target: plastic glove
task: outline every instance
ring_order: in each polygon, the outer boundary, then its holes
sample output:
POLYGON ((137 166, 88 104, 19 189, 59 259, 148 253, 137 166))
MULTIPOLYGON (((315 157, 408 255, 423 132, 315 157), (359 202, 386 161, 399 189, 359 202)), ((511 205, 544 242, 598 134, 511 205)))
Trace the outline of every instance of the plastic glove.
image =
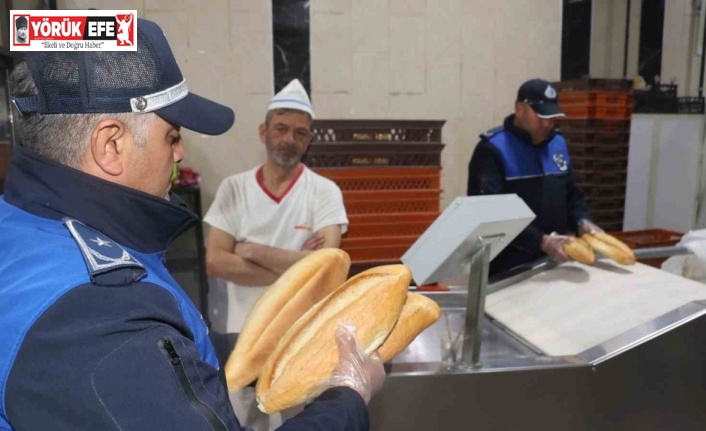
POLYGON ((588 233, 591 234, 604 233, 603 229, 599 227, 591 221, 587 219, 581 219, 578 224, 578 234, 581 235, 588 233))
POLYGON ((541 242, 541 249, 551 258, 558 263, 569 261, 570 259, 563 250, 563 244, 574 240, 570 237, 565 235, 560 235, 554 232, 549 235, 543 235, 541 242))
POLYGON ((382 360, 376 352, 368 356, 361 350, 357 342, 355 325, 350 321, 341 321, 337 327, 336 340, 339 351, 339 362, 327 384, 328 387, 347 386, 357 391, 367 404, 373 395, 381 389, 385 378, 385 373, 382 360))

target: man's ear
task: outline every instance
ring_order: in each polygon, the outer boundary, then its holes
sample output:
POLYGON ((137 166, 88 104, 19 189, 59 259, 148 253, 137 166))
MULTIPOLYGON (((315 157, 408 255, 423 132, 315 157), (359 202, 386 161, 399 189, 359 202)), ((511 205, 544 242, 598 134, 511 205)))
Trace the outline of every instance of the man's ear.
POLYGON ((105 173, 111 176, 118 176, 122 174, 125 166, 127 128, 121 121, 114 119, 107 119, 98 123, 94 129, 91 136, 91 156, 96 166, 105 173))
POLYGON ((263 142, 263 145, 266 141, 266 134, 267 126, 263 123, 262 122, 259 126, 259 136, 262 144, 263 142))

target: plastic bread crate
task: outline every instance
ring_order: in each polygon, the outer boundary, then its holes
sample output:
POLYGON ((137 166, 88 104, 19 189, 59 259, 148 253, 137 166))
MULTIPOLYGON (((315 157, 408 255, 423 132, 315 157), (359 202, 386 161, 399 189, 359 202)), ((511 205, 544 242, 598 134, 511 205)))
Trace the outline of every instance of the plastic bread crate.
POLYGON ((430 212, 437 213, 440 211, 440 196, 441 190, 401 190, 391 191, 387 190, 367 191, 344 191, 343 194, 344 205, 349 215, 358 214, 397 213, 419 212, 430 213, 430 212))
POLYGON ((421 235, 433 222, 438 217, 438 213, 384 213, 376 214, 350 215, 348 231, 344 238, 375 237, 404 236, 421 235))
POLYGON ((569 119, 598 119, 621 120, 630 120, 632 113, 632 107, 628 106, 598 105, 570 104, 561 104, 560 107, 569 119))
POLYGON ((558 96, 560 104, 579 104, 592 105, 590 104, 622 107, 628 107, 632 106, 632 96, 627 93, 622 93, 599 91, 561 91, 558 96))
POLYGON ((593 133, 602 132, 625 133, 630 133, 630 120, 612 120, 590 119, 557 119, 557 125, 562 132, 580 132, 584 133, 588 132, 593 133))
POLYGON ((390 260, 399 260, 402 256, 417 239, 419 235, 411 236, 388 237, 382 238, 343 238, 341 244, 341 248, 349 254, 352 262, 390 260))
MULTIPOLYGON (((603 228, 617 238, 624 242, 630 247, 634 249, 656 247, 674 246, 678 243, 684 234, 679 232, 660 229, 653 229, 633 231, 619 232, 611 229, 603 228)), ((654 258, 650 259, 639 260, 641 263, 655 267, 660 268, 662 263, 668 258, 654 258)))
POLYGON ((441 168, 437 167, 424 168, 420 167, 373 167, 371 168, 349 168, 327 169, 315 169, 315 172, 333 181, 343 190, 391 190, 414 189, 441 189, 441 168))
POLYGON ((441 132, 445 121, 431 120, 334 120, 318 119, 313 121, 312 125, 313 139, 314 143, 349 142, 371 141, 376 142, 410 142, 441 143, 441 132))
POLYGON ((438 143, 405 143, 393 142, 387 143, 371 142, 345 143, 333 142, 331 143, 312 143, 309 147, 307 152, 303 158, 303 163, 311 168, 330 168, 400 166, 428 166, 441 167, 441 151, 445 145, 438 143))
POLYGON ((632 80, 622 79, 590 78, 579 78, 581 79, 565 80, 551 84, 558 90, 563 91, 595 91, 618 92, 626 92, 628 93, 632 91, 633 84, 632 80))

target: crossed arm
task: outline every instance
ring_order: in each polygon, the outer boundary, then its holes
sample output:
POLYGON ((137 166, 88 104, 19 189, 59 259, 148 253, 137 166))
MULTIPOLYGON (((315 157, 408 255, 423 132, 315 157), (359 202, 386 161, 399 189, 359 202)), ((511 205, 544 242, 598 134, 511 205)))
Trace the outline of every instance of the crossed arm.
POLYGON ((207 251, 206 255, 208 275, 232 281, 239 284, 261 286, 270 285, 293 264, 313 251, 325 247, 339 247, 341 240, 341 229, 339 225, 331 225, 323 228, 316 232, 304 245, 303 249, 298 251, 287 250, 256 243, 239 242, 232 236, 226 232, 212 226, 207 239, 207 251))

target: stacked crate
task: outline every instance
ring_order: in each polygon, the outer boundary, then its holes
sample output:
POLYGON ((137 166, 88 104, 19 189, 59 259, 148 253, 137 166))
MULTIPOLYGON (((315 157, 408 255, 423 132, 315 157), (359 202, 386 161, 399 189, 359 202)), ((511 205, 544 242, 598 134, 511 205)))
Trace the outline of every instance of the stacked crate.
POLYGON ((567 118, 559 121, 558 125, 567 142, 572 166, 577 183, 585 194, 589 210, 595 222, 607 231, 622 231, 624 210, 628 160, 630 122, 632 111, 631 81, 614 79, 582 79, 562 82, 556 84, 559 90, 559 103, 567 118))
POLYGON ((335 120, 316 120, 313 125, 314 139, 304 159, 304 163, 316 172, 333 181, 340 187, 349 220, 349 230, 343 237, 341 248, 350 254, 353 274, 372 266, 396 262, 437 217, 440 211, 441 177, 441 131, 444 121, 335 120))

